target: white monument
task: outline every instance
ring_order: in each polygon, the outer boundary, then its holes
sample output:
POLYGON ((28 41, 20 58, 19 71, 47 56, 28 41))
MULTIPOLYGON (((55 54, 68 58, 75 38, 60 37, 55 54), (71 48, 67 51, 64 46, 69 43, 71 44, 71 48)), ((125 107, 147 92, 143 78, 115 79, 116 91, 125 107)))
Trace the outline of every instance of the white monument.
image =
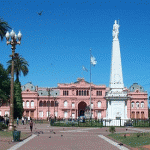
MULTIPOLYGON (((106 118, 103 119, 107 119, 106 124, 106 126, 112 126, 110 125, 116 126, 120 126, 120 119, 124 119, 125 120, 121 120, 121 125, 123 126, 125 122, 128 118, 127 117, 127 99, 128 99, 127 95, 127 91, 124 91, 124 87, 122 71, 121 58, 120 49, 119 38, 118 40, 119 32, 119 23, 118 25, 116 19, 115 22, 113 26, 113 30, 112 34, 113 38, 112 47, 112 54, 111 65, 110 82, 109 86, 110 90, 107 92, 106 97, 107 107, 106 114, 106 118)), ((103 122, 104 124, 102 125, 105 125, 105 122, 103 122)))

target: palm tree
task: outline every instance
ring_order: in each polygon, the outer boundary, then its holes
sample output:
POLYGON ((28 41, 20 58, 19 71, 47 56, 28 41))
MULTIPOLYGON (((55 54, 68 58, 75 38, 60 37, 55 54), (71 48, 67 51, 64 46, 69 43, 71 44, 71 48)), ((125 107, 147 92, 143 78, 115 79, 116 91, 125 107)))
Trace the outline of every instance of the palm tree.
POLYGON ((5 36, 6 32, 10 29, 12 28, 9 26, 7 22, 6 22, 1 19, 0 20, 0 34, 1 42, 5 36))
MULTIPOLYGON (((16 81, 19 81, 19 76, 21 75, 21 71, 25 77, 28 73, 29 72, 28 67, 29 66, 27 61, 21 56, 19 54, 15 54, 14 65, 14 72, 16 75, 16 81)), ((11 73, 12 60, 10 60, 7 62, 8 68, 7 69, 8 73, 12 74, 11 73)))

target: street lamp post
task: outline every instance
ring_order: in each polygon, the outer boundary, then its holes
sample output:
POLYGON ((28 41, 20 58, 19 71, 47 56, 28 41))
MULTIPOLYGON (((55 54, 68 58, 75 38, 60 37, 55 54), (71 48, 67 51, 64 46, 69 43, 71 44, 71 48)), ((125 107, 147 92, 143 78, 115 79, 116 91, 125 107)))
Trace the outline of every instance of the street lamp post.
POLYGON ((54 96, 54 120, 55 118, 55 104, 56 96, 54 96))
POLYGON ((11 46, 12 52, 12 56, 11 54, 12 59, 11 74, 11 83, 10 98, 10 117, 9 126, 9 130, 14 130, 14 114, 13 116, 14 110, 14 65, 15 53, 16 45, 19 44, 20 46, 21 42, 21 39, 22 35, 20 31, 19 30, 18 37, 13 30, 10 32, 10 34, 9 34, 8 30, 6 34, 7 46, 9 43, 12 47, 11 46), (9 40, 10 36, 12 40, 10 42, 9 40), (18 39, 20 41, 17 41, 17 37, 18 39))
POLYGON ((49 119, 49 112, 50 100, 50 91, 53 89, 51 88, 47 88, 48 94, 48 121, 49 119))

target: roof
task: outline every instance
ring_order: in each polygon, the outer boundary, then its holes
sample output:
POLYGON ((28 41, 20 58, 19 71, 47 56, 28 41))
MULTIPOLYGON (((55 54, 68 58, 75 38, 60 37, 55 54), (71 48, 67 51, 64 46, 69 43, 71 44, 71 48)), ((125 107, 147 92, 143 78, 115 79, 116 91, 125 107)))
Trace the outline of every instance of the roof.
POLYGON ((134 84, 130 86, 129 89, 131 92, 136 92, 134 91, 139 90, 140 92, 144 92, 144 88, 140 85, 137 84, 139 83, 132 83, 134 84))

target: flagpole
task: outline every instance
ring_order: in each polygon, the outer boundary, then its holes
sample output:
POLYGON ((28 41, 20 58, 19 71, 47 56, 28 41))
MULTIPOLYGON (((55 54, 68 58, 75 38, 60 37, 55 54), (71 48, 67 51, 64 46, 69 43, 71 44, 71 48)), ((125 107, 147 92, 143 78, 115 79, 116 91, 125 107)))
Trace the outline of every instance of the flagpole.
POLYGON ((90 120, 92 118, 91 109, 91 48, 90 51, 90 120))

